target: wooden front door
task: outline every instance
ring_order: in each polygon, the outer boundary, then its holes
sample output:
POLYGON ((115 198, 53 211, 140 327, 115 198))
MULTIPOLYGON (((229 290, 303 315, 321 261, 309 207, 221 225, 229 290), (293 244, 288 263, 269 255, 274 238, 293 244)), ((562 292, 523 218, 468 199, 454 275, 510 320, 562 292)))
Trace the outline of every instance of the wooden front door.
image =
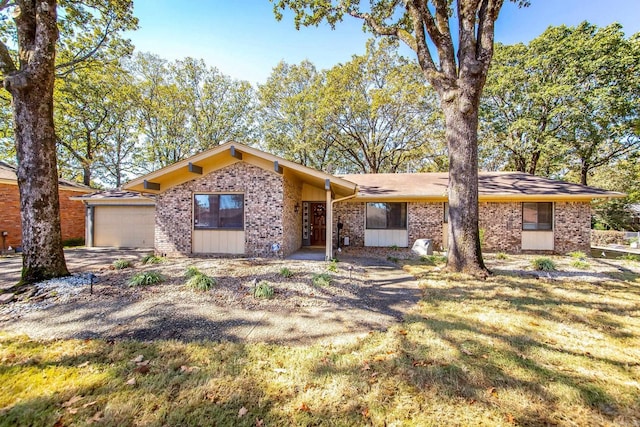
POLYGON ((326 220, 325 203, 311 203, 311 227, 310 246, 324 246, 326 242, 326 220))

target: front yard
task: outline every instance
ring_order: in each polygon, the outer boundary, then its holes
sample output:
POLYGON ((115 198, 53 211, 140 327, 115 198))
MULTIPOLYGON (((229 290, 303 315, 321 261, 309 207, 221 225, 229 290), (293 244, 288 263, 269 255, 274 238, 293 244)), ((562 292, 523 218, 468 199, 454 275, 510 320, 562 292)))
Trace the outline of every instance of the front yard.
MULTIPOLYGON (((488 254, 486 263, 496 273, 485 281, 441 272, 438 257, 410 260, 393 253, 386 255, 420 280, 423 298, 404 322, 349 342, 291 346, 267 343, 159 340, 34 340, 22 335, 0 334, 0 425, 243 425, 247 426, 288 425, 639 425, 640 419, 640 261, 586 259, 580 264, 572 257, 553 257, 557 271, 536 271, 530 268, 532 257, 488 254)), ((349 292, 348 286, 334 292, 349 292)))

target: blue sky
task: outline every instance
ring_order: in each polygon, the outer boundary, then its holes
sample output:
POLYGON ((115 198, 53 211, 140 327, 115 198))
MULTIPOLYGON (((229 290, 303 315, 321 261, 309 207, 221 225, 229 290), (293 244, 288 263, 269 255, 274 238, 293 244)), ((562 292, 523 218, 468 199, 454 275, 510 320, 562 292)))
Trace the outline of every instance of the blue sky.
MULTIPOLYGON (((328 26, 295 29, 291 14, 278 23, 272 12, 272 4, 267 0, 134 0, 135 14, 140 20, 140 30, 129 34, 138 51, 152 52, 170 60, 181 59, 188 56, 204 60, 208 65, 217 67, 224 74, 253 83, 263 83, 280 60, 295 64, 307 59, 322 69, 347 61, 354 55, 364 53, 366 40, 372 35, 363 32, 361 22, 347 17, 333 32, 328 26)), ((575 25, 585 20, 600 26, 605 26, 613 22, 621 23, 627 36, 640 31, 640 0, 532 0, 529 8, 520 9, 507 0, 496 25, 496 41, 508 44, 530 41, 551 25, 575 25)), ((408 49, 403 51, 407 55, 412 54, 408 49)))

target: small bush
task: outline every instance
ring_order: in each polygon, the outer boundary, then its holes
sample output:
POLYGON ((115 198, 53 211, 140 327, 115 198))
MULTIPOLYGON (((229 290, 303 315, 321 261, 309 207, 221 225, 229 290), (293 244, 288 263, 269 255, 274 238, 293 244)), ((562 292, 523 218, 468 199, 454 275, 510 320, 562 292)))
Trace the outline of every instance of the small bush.
POLYGON ((620 259, 626 260, 629 261, 639 261, 640 263, 640 255, 636 255, 627 253, 620 257, 620 259))
POLYGON ((584 260, 588 257, 587 256, 584 252, 580 251, 572 251, 574 252, 570 252, 566 255, 568 255, 572 258, 580 260, 584 260))
POLYGON ((392 262, 394 263, 398 263, 399 259, 398 257, 391 256, 387 256, 387 260, 392 262))
POLYGON ((554 271, 556 270, 556 266, 554 262, 549 258, 545 257, 541 257, 537 258, 532 261, 532 265, 535 270, 546 271, 554 271))
POLYGON ((157 272, 153 271, 143 272, 138 273, 131 278, 128 283, 131 287, 138 286, 146 286, 156 284, 161 282, 165 280, 164 276, 157 272))
POLYGON ((128 260, 123 259, 119 259, 114 261, 112 265, 115 269, 119 270, 132 267, 132 262, 128 260))
POLYGON ((279 273, 282 277, 286 278, 290 278, 294 276, 294 274, 291 270, 286 267, 282 267, 279 273))
POLYGON ((588 269, 590 266, 590 264, 584 260, 582 259, 575 259, 571 264, 573 267, 584 270, 588 269))
POLYGON ((254 289, 253 294, 254 298, 264 298, 269 299, 273 298, 274 294, 274 290, 272 286, 268 282, 263 280, 264 281, 259 282, 254 289))
POLYGON ((436 265, 444 263, 447 261, 447 257, 443 255, 433 254, 431 255, 422 255, 420 258, 421 261, 428 264, 432 265, 436 265))
POLYGON ((85 239, 81 237, 77 237, 79 238, 73 238, 67 239, 62 241, 63 246, 67 247, 71 247, 84 246, 85 244, 85 239))
POLYGON ((198 291, 207 291, 216 285, 217 285, 217 281, 211 277, 201 273, 197 273, 189 278, 186 285, 191 288, 198 291))
POLYGON ((508 258, 507 254, 503 252, 500 252, 496 254, 496 259, 503 260, 509 259, 508 258))
POLYGON ((337 272, 338 270, 337 264, 337 260, 335 259, 333 259, 327 267, 327 270, 331 272, 337 272))
POLYGON ((153 254, 148 254, 142 258, 142 264, 157 264, 162 262, 165 260, 161 257, 158 257, 153 254))
POLYGON ((189 266, 185 271, 184 276, 186 279, 189 279, 197 275, 202 274, 197 268, 193 266, 189 266))
POLYGON ((312 277, 312 281, 313 285, 320 287, 325 286, 329 286, 331 283, 331 276, 327 273, 321 273, 319 274, 314 274, 312 277))

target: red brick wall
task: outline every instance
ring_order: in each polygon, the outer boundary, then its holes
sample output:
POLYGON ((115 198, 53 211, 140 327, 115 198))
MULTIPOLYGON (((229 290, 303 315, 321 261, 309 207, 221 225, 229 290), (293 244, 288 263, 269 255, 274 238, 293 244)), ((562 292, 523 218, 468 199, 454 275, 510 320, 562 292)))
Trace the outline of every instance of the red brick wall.
MULTIPOLYGON (((21 245, 21 227, 20 210, 19 193, 17 185, 5 184, 0 184, 0 232, 7 231, 6 246, 10 246, 14 247, 21 245)), ((61 224, 63 240, 74 238, 84 238, 85 234, 85 210, 82 202, 69 200, 69 197, 82 195, 76 191, 60 190, 61 224)), ((0 237, 0 245, 2 244, 1 235, 0 237)))
MULTIPOLYGON (((21 228, 20 209, 19 194, 17 185, 5 184, 0 184, 0 232, 5 231, 8 233, 5 242, 5 249, 9 246, 15 247, 20 245, 21 241, 21 228)), ((3 243, 0 235, 0 245, 3 243)))

